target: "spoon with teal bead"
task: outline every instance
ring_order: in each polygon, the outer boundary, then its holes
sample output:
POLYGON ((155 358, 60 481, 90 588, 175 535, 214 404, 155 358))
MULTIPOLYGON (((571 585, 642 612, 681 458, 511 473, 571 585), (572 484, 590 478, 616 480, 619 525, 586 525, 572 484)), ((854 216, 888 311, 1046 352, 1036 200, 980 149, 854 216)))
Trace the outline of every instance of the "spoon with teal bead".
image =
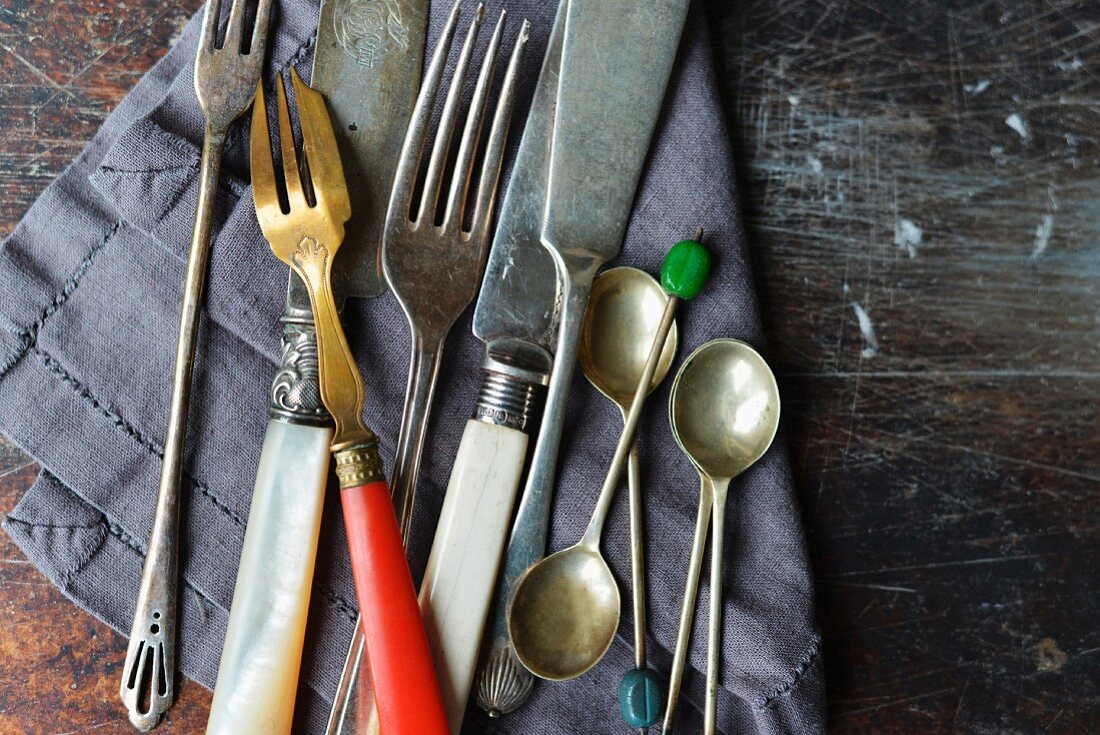
MULTIPOLYGON (((641 375, 637 376, 621 435, 589 525, 578 544, 549 556, 530 567, 520 580, 508 610, 508 627, 518 659, 535 675, 548 680, 568 680, 584 674, 603 658, 617 631, 622 607, 617 585, 599 549, 604 523, 634 441, 643 407, 666 348, 666 340, 672 328, 678 302, 694 298, 704 286, 710 270, 710 253, 695 239, 677 243, 666 256, 661 273, 661 286, 667 296, 651 342, 641 375)), ((660 679, 650 670, 640 667, 627 673, 622 682, 620 703, 625 720, 633 726, 645 727, 655 722, 661 710, 660 679)))
MULTIPOLYGON (((646 272, 634 268, 620 267, 604 271, 595 279, 581 332, 578 359, 583 372, 593 386, 619 407, 625 422, 668 298, 658 281, 646 272)), ((663 682, 659 674, 646 666, 646 595, 642 483, 636 442, 630 450, 627 463, 629 502, 635 667, 625 673, 620 686, 620 707, 625 721, 643 732, 656 721, 661 711, 663 682)), ((678 339, 676 325, 673 321, 650 385, 650 392, 666 377, 675 355, 678 339)))

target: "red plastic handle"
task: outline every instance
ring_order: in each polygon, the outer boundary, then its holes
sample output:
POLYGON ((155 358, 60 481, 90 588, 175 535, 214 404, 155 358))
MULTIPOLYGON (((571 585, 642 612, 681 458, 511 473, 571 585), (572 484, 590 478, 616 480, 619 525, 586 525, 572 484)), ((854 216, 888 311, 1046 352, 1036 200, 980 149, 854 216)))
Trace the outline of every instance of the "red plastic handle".
POLYGON ((381 732, 387 735, 449 735, 449 727, 401 538, 387 483, 382 481, 341 490, 342 505, 348 534, 351 559, 381 732))

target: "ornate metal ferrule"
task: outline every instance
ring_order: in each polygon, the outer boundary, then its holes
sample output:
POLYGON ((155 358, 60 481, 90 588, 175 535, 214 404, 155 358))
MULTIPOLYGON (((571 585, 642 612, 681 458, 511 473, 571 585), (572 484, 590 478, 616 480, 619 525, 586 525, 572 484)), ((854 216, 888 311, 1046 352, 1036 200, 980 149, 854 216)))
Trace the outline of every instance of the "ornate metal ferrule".
POLYGON ((271 388, 270 414, 275 419, 297 424, 326 425, 331 423, 331 417, 322 402, 319 383, 319 359, 316 334, 311 312, 295 309, 289 303, 280 320, 284 324, 280 365, 271 388))
POLYGON ((341 489, 356 487, 370 483, 382 481, 385 479, 381 458, 379 453, 377 441, 370 441, 337 451, 334 456, 336 461, 336 472, 341 489))
POLYGON ((528 432, 531 418, 537 411, 541 403, 545 378, 540 375, 488 357, 484 365, 485 371, 473 416, 476 420, 528 432))

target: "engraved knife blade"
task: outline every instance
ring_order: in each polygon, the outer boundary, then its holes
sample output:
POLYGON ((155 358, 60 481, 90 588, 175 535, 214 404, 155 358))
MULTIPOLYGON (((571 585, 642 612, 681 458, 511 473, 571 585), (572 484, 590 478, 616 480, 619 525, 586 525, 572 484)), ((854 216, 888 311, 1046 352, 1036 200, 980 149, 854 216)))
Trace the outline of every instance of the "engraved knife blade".
POLYGON ((345 178, 352 200, 352 216, 346 226, 345 238, 333 275, 336 292, 345 296, 374 297, 387 290, 380 263, 380 244, 391 187, 408 123, 418 91, 426 41, 429 0, 324 0, 321 5, 311 86, 325 96, 340 149, 345 178))

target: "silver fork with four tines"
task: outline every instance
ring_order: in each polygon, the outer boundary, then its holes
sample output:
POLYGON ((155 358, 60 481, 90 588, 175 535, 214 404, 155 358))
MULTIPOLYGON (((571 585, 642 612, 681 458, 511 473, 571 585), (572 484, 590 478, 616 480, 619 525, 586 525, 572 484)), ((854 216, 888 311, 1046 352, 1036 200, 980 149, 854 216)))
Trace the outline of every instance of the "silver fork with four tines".
POLYGON ((216 44, 222 2, 210 0, 206 6, 195 66, 195 90, 206 120, 200 167, 198 197, 186 276, 173 378, 170 411, 156 508, 119 692, 133 726, 144 732, 153 728, 174 701, 178 570, 179 501, 190 388, 201 304, 203 296, 222 153, 230 125, 250 106, 262 71, 272 0, 258 0, 251 37, 244 36, 250 0, 233 0, 222 44, 216 44))
POLYGON ((382 257, 384 273, 410 324, 412 350, 409 379, 391 485, 403 534, 407 538, 417 476, 443 344, 452 325, 477 294, 488 247, 493 210, 518 73, 518 61, 529 32, 529 23, 524 21, 503 82, 481 166, 472 213, 466 220, 472 178, 505 16, 503 11, 485 55, 466 117, 440 224, 437 216, 453 136, 459 117, 459 100, 484 8, 479 5, 458 59, 443 108, 419 201, 414 197, 431 116, 441 83, 452 37, 441 39, 426 75, 406 137, 391 196, 383 238, 382 257))

